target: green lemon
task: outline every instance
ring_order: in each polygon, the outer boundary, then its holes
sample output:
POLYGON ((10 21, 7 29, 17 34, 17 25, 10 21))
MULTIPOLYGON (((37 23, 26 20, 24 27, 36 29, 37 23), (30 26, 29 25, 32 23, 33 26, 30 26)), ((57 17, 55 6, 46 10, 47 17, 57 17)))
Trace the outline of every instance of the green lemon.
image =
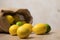
POLYGON ((45 24, 47 28, 46 34, 47 33, 51 31, 51 28, 49 24, 45 24))
POLYGON ((45 34, 47 30, 47 28, 45 24, 43 23, 38 23, 40 24, 36 24, 32 29, 34 33, 40 35, 41 34, 45 34))
POLYGON ((15 36, 13 35, 17 35, 17 30, 19 26, 15 25, 11 25, 13 26, 10 26, 9 31, 10 35, 15 36))
POLYGON ((24 24, 23 22, 19 21, 15 24, 19 26, 20 26, 24 24))
POLYGON ((17 33, 18 37, 22 39, 28 38, 31 32, 29 29, 21 26, 21 27, 18 28, 17 33))

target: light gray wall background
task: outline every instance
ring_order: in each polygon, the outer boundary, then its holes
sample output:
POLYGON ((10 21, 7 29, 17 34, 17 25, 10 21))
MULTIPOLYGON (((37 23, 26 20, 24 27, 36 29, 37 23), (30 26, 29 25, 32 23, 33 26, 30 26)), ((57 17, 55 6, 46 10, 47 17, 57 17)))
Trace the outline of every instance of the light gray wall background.
POLYGON ((53 30, 57 29, 58 31, 60 28, 60 0, 0 0, 0 8, 26 8, 30 10, 31 14, 33 17, 33 25, 34 25, 38 23, 47 23, 51 25, 52 29, 53 30))

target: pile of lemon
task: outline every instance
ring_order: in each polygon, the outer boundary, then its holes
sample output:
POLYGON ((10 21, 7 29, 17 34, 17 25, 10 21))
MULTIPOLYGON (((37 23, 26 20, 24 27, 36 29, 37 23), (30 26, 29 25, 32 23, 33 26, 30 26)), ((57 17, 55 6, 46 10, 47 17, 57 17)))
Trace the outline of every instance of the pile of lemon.
MULTIPOLYGON (((41 23, 37 24, 34 26, 31 25, 33 24, 25 23, 24 23, 20 21, 19 21, 17 22, 16 23, 16 24, 11 25, 9 29, 9 31, 10 35, 14 36, 17 35, 18 37, 23 39, 24 38, 28 38, 29 36, 32 32, 38 35, 40 35, 48 33, 51 31, 51 28, 49 24, 41 23)), ((5 17, 7 18, 7 19, 10 24, 12 24, 12 23, 14 20, 12 16, 9 15, 5 17)))
POLYGON ((17 24, 16 25, 12 25, 9 29, 9 31, 10 35, 14 35, 12 36, 16 35, 20 38, 28 38, 31 33, 33 32, 38 35, 45 34, 49 32, 50 32, 51 28, 48 24, 42 24, 44 23, 36 24, 33 28, 32 24, 26 23, 20 26, 18 26, 22 23, 17 22, 17 24))

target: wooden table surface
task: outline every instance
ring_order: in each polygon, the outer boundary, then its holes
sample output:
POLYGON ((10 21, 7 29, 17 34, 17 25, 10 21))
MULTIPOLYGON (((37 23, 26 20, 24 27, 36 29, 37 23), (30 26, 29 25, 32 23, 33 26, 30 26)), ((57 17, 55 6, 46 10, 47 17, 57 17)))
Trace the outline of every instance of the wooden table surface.
POLYGON ((12 36, 8 34, 0 33, 0 40, 60 40, 60 32, 56 30, 55 31, 51 31, 50 33, 43 35, 37 35, 33 33, 28 37, 30 38, 25 39, 21 39, 17 36, 12 36))

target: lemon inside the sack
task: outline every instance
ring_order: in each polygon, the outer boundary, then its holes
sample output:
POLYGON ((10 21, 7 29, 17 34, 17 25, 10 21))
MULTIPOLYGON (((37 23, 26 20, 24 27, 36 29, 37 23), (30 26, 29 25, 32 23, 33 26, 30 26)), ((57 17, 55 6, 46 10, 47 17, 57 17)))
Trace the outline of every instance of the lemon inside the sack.
POLYGON ((12 36, 17 35, 17 30, 19 26, 15 25, 12 25, 9 29, 9 31, 10 35, 14 35, 12 36))
POLYGON ((19 27, 17 31, 17 33, 18 37, 22 39, 27 38, 28 38, 29 34, 30 36, 31 31, 28 29, 23 27, 19 27))
POLYGON ((34 33, 40 35, 41 34, 45 34, 47 30, 46 25, 42 23, 38 24, 36 24, 32 29, 34 33))
POLYGON ((13 24, 14 20, 13 16, 9 15, 7 15, 6 18, 10 24, 13 24))
POLYGON ((46 34, 47 33, 51 31, 51 26, 49 24, 45 24, 47 28, 46 34))

